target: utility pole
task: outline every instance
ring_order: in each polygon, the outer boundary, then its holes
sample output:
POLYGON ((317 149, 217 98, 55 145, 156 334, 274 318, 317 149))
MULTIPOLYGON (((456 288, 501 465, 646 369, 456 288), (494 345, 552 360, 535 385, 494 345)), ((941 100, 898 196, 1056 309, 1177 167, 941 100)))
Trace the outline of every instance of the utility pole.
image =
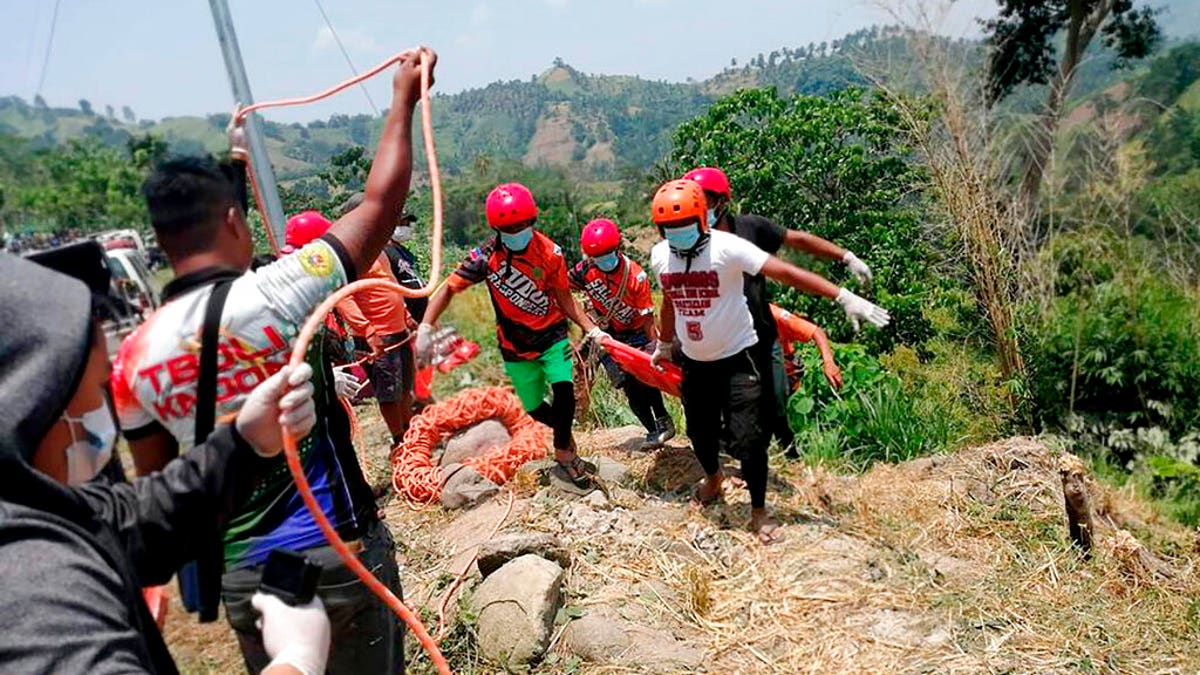
MULTIPOLYGON (((252 160, 254 176, 272 232, 272 237, 278 246, 282 246, 285 238, 284 233, 285 219, 272 166, 270 162, 262 129, 262 123, 257 113, 252 113, 245 118, 245 131, 252 160)), ((227 1, 228 0, 209 0, 219 41, 236 105, 246 106, 254 103, 227 1)))

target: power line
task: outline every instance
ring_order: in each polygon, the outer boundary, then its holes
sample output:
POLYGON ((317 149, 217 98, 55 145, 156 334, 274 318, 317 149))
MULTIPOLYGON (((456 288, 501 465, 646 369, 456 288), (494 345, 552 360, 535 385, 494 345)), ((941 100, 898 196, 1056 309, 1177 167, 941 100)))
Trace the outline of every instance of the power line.
POLYGON ((51 20, 50 31, 37 88, 36 95, 41 95, 47 71, 49 59, 51 54, 58 13, 61 0, 55 0, 54 8, 51 20))
MULTIPOLYGON (((319 0, 313 0, 323 18, 332 36, 350 68, 353 75, 358 76, 358 71, 352 61, 352 60, 319 0)), ((368 90, 364 84, 360 82, 359 86, 366 97, 376 116, 380 116, 380 111, 373 100, 368 90)))

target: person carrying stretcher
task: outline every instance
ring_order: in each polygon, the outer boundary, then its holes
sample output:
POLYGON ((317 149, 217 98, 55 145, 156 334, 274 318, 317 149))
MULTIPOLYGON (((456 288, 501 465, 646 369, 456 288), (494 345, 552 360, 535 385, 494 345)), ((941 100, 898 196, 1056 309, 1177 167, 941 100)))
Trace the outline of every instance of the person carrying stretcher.
MULTIPOLYGON (((648 276, 641 266, 620 251, 621 233, 616 223, 607 219, 595 219, 585 225, 581 237, 581 247, 587 258, 576 265, 568 275, 572 288, 584 293, 590 301, 594 317, 599 317, 597 323, 616 340, 649 353, 653 351, 657 336, 648 276)), ((613 386, 624 391, 632 411, 648 432, 640 448, 646 450, 660 448, 676 434, 674 423, 665 407, 661 392, 628 374, 608 355, 599 357, 613 386)))

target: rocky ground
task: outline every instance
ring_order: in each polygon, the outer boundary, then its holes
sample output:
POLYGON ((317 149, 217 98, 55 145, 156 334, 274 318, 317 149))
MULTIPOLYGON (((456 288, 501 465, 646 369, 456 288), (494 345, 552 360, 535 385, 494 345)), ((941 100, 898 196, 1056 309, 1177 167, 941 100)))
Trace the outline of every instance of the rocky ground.
MULTIPOLYGON (((1193 672, 1200 668, 1200 614, 1194 533, 1163 522, 1131 496, 1093 483, 1088 485, 1097 514, 1097 548, 1088 560, 1078 555, 1066 537, 1056 452, 1034 439, 1019 438, 846 477, 775 459, 769 498, 785 526, 786 540, 765 548, 744 527, 749 514, 746 490, 732 486, 724 503, 700 509, 687 499, 701 473, 684 438, 655 453, 637 452, 638 427, 580 433, 580 450, 601 465, 606 489, 580 497, 547 486, 539 465, 530 465, 474 507, 451 510, 388 499, 383 509, 398 543, 406 594, 458 672, 489 673, 513 670, 546 673, 1054 672, 1193 672)), ((175 611, 168 627, 168 640, 186 672, 230 672, 239 666, 234 642, 223 624, 204 627, 175 611)), ((379 483, 386 481, 385 436, 372 410, 363 406, 361 447, 379 449, 363 456, 379 483)), ((410 643, 410 672, 432 672, 427 659, 410 643)))

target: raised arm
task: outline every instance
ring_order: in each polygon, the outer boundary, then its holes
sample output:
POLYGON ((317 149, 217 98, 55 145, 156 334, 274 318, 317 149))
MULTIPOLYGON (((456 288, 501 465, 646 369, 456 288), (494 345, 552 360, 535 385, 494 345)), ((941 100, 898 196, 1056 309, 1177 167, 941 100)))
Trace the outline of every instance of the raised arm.
POLYGON ((846 289, 837 286, 820 276, 774 257, 770 256, 761 269, 762 274, 770 278, 808 293, 834 299, 842 306, 856 332, 864 320, 878 327, 886 326, 890 321, 890 316, 887 311, 846 289))
POLYGON ((561 310, 586 333, 591 333, 592 329, 596 329, 596 325, 592 320, 580 307, 578 303, 568 287, 556 288, 552 288, 552 293, 561 310))
POLYGON ((785 235, 784 242, 788 247, 824 258, 836 260, 843 262, 859 284, 868 285, 873 281, 873 275, 869 267, 852 252, 812 233, 801 230, 788 229, 785 235))
POLYGON ((330 232, 343 246, 360 274, 365 274, 387 242, 401 213, 409 190, 412 171, 412 131, 414 107, 420 97, 421 60, 428 57, 436 64, 436 55, 431 51, 416 51, 400 64, 393 81, 393 98, 365 186, 363 203, 342 217, 331 227, 330 232))

